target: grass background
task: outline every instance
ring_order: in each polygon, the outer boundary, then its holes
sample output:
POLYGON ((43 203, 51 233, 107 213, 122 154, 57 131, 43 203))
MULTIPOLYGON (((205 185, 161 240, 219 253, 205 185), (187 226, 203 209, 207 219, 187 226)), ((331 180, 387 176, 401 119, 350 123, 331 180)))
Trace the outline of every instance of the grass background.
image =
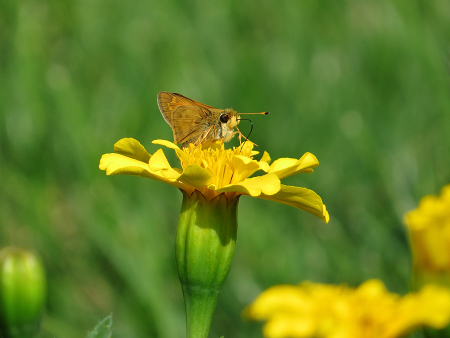
MULTIPOLYGON (((36 250, 43 258, 49 282, 49 297, 41 337, 82 338, 102 317, 114 312, 115 337, 184 337, 184 307, 174 261, 174 240, 182 193, 157 181, 122 176, 108 177, 97 166, 102 153, 112 152, 114 143, 124 137, 136 137, 152 154, 159 148, 150 141, 161 138, 171 140, 172 132, 159 113, 155 95, 160 91, 179 92, 198 101, 221 108, 232 107, 241 112, 271 111, 270 116, 255 116, 251 139, 274 158, 299 157, 308 150, 321 161, 314 174, 291 177, 283 183, 311 188, 321 196, 332 217, 327 225, 305 212, 272 202, 242 197, 240 202, 238 239, 234 263, 219 300, 210 337, 261 337, 261 324, 241 320, 241 311, 265 288, 278 283, 297 283, 303 280, 357 285, 370 278, 381 278, 392 292, 407 293, 409 286, 410 256, 402 219, 405 212, 415 207, 423 194, 437 194, 442 186, 450 182, 450 83, 449 79, 450 27, 450 3, 445 0, 236 1, 178 0, 155 1, 79 0, 2 0, 0 10, 0 246, 15 245, 36 250)), ((241 131, 250 129, 242 123, 241 131)))

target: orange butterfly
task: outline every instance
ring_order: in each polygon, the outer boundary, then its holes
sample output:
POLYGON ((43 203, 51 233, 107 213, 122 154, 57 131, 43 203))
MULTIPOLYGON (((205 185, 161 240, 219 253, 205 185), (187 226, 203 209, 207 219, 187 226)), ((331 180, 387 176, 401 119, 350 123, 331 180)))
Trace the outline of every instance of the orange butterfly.
MULTIPOLYGON (((239 130, 236 125, 240 122, 239 113, 230 108, 224 109, 219 109, 203 104, 177 93, 160 92, 157 97, 159 108, 164 119, 172 127, 175 143, 181 143, 182 147, 186 147, 191 143, 196 146, 218 140, 223 140, 223 142, 227 142, 231 140, 235 134, 239 134, 239 140, 241 143, 241 137, 247 139, 239 130), (237 131, 233 131, 236 127, 237 131)), ((247 113, 250 114, 268 114, 268 112, 260 113, 247 113)))

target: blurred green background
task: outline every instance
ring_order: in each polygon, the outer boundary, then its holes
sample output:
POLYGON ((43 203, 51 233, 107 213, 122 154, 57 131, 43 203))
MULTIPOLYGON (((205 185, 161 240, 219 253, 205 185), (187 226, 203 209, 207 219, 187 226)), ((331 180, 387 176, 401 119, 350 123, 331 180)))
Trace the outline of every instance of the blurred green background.
MULTIPOLYGON (((245 197, 240 200, 238 241, 233 266, 218 303, 210 337, 261 337, 261 324, 243 321, 240 313, 261 291, 274 284, 308 281, 357 285, 370 278, 381 278, 392 292, 406 293, 409 287, 410 257, 402 219, 405 212, 416 207, 421 195, 435 194, 450 181, 450 2, 446 0, 237 1, 177 0, 157 1, 77 0, 1 0, 0 11, 0 246, 13 244, 36 250, 43 258, 49 281, 48 311, 44 317, 41 337, 80 338, 111 311, 114 315, 115 337, 185 337, 184 308, 174 260, 174 240, 182 193, 173 187, 142 178, 121 176, 107 177, 97 166, 102 153, 112 152, 114 143, 124 137, 136 137, 152 154, 159 147, 150 143, 155 139, 172 139, 172 131, 160 115, 156 101, 158 91, 178 92, 206 104, 245 112, 270 111, 269 116, 254 116, 251 139, 274 158, 299 157, 308 150, 321 161, 314 174, 293 176, 283 183, 311 188, 321 196, 332 216, 328 225, 305 212, 276 203, 245 197)), ((250 126, 242 122, 241 131, 248 132, 250 126)), ((171 154, 172 165, 179 164, 171 154)))

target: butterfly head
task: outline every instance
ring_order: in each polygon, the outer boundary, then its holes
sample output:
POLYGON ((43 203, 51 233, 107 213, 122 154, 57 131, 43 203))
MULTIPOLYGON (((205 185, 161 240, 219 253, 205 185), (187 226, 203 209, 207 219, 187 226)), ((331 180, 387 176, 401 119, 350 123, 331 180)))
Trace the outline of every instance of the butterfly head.
POLYGON ((237 126, 239 122, 238 117, 239 117, 239 113, 237 111, 230 108, 224 109, 224 112, 219 116, 219 120, 223 127, 226 125, 230 130, 237 126))
POLYGON ((238 120, 239 115, 235 110, 228 108, 223 110, 225 111, 219 116, 219 121, 221 122, 222 126, 227 126, 230 130, 234 128, 239 122, 239 118, 238 120))

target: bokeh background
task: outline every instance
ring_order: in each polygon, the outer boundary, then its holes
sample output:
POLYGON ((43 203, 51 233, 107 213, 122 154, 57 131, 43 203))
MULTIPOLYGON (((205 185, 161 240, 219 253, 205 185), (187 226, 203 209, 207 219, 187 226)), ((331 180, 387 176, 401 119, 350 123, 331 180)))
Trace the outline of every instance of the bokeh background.
MULTIPOLYGON (((80 338, 100 320, 113 311, 116 337, 185 337, 184 308, 174 260, 174 240, 182 193, 173 187, 142 178, 121 176, 107 177, 97 166, 102 153, 112 152, 114 143, 124 137, 136 137, 152 154, 159 147, 150 143, 159 138, 172 140, 172 132, 159 113, 155 96, 160 91, 178 92, 206 104, 222 108, 232 107, 240 112, 271 111, 269 116, 254 116, 251 139, 274 158, 299 157, 308 150, 317 156, 321 164, 313 174, 293 176, 283 182, 311 188, 321 196, 332 217, 328 225, 300 210, 267 201, 244 197, 240 200, 238 242, 233 266, 220 296, 210 337, 261 337, 261 324, 242 320, 241 312, 261 291, 274 284, 304 281, 357 285, 370 278, 381 278, 392 292, 406 293, 409 289, 410 255, 402 220, 405 212, 415 207, 423 194, 437 194, 442 186, 450 182, 450 3, 446 0, 327 0, 228 1, 138 0, 4 0, 0 2, 0 246, 17 245, 37 251, 42 256, 48 276, 49 297, 41 337, 80 338)), ((241 131, 248 132, 250 126, 242 122, 241 131)))

